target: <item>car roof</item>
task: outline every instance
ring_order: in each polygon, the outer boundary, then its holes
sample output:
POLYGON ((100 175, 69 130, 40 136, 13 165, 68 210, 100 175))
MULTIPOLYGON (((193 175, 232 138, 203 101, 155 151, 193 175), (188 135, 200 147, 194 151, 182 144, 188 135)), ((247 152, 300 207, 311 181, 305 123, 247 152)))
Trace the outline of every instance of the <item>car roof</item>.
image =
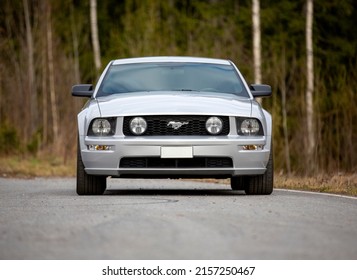
POLYGON ((214 64, 229 65, 232 63, 228 60, 220 59, 209 58, 197 57, 174 56, 173 56, 158 56, 154 57, 142 57, 134 58, 118 59, 113 61, 112 65, 128 64, 137 63, 154 63, 159 62, 157 63, 168 62, 191 63, 205 63, 214 64))

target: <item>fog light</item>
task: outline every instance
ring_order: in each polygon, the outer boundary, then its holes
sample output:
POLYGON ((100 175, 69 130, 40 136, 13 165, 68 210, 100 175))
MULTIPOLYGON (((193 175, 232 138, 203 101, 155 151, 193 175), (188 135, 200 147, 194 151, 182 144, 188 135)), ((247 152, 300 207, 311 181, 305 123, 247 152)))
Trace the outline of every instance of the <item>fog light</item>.
POLYGON ((131 118, 130 124, 130 128, 131 132, 135 135, 141 135, 145 133, 147 129, 147 123, 145 119, 141 117, 136 117, 132 119, 131 118))
POLYGON ((217 135, 221 132, 223 127, 223 123, 221 119, 217 117, 210 117, 206 122, 206 129, 208 132, 209 133, 213 135, 217 135))
POLYGON ((261 150, 263 149, 263 145, 246 145, 242 146, 243 150, 261 150))
POLYGON ((88 150, 93 151, 100 151, 111 150, 112 148, 112 146, 106 145, 88 145, 88 150))

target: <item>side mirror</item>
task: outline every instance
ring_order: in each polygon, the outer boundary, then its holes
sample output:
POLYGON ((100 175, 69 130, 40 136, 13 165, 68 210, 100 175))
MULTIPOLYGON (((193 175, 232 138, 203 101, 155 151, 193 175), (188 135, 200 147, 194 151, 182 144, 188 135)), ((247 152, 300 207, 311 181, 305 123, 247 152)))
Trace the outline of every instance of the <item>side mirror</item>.
POLYGON ((72 96, 79 97, 91 97, 93 93, 93 85, 91 84, 81 84, 79 85, 74 85, 72 88, 72 96))
POLYGON ((271 87, 270 85, 262 84, 251 84, 250 87, 251 92, 254 98, 255 97, 270 97, 272 93, 271 87))

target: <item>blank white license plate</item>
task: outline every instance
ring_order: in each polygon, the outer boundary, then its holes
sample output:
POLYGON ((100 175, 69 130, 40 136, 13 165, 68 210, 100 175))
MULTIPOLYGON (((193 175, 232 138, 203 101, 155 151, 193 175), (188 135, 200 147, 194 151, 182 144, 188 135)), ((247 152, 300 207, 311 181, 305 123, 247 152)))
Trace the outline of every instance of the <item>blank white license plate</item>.
POLYGON ((181 147, 161 147, 161 158, 193 158, 193 150, 192 146, 183 147, 179 146, 181 147))

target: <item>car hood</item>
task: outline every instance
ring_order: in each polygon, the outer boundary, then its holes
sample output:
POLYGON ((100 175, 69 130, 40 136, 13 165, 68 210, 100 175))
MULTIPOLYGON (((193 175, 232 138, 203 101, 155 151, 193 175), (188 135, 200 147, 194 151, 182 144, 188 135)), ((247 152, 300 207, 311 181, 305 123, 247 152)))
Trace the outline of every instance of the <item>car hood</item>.
POLYGON ((109 96, 97 98, 98 105, 102 117, 121 116, 144 115, 175 115, 179 114, 192 115, 211 115, 240 116, 251 116, 252 103, 250 99, 238 97, 232 94, 210 93, 192 92, 188 93, 184 92, 139 92, 135 93, 115 94, 109 96))

